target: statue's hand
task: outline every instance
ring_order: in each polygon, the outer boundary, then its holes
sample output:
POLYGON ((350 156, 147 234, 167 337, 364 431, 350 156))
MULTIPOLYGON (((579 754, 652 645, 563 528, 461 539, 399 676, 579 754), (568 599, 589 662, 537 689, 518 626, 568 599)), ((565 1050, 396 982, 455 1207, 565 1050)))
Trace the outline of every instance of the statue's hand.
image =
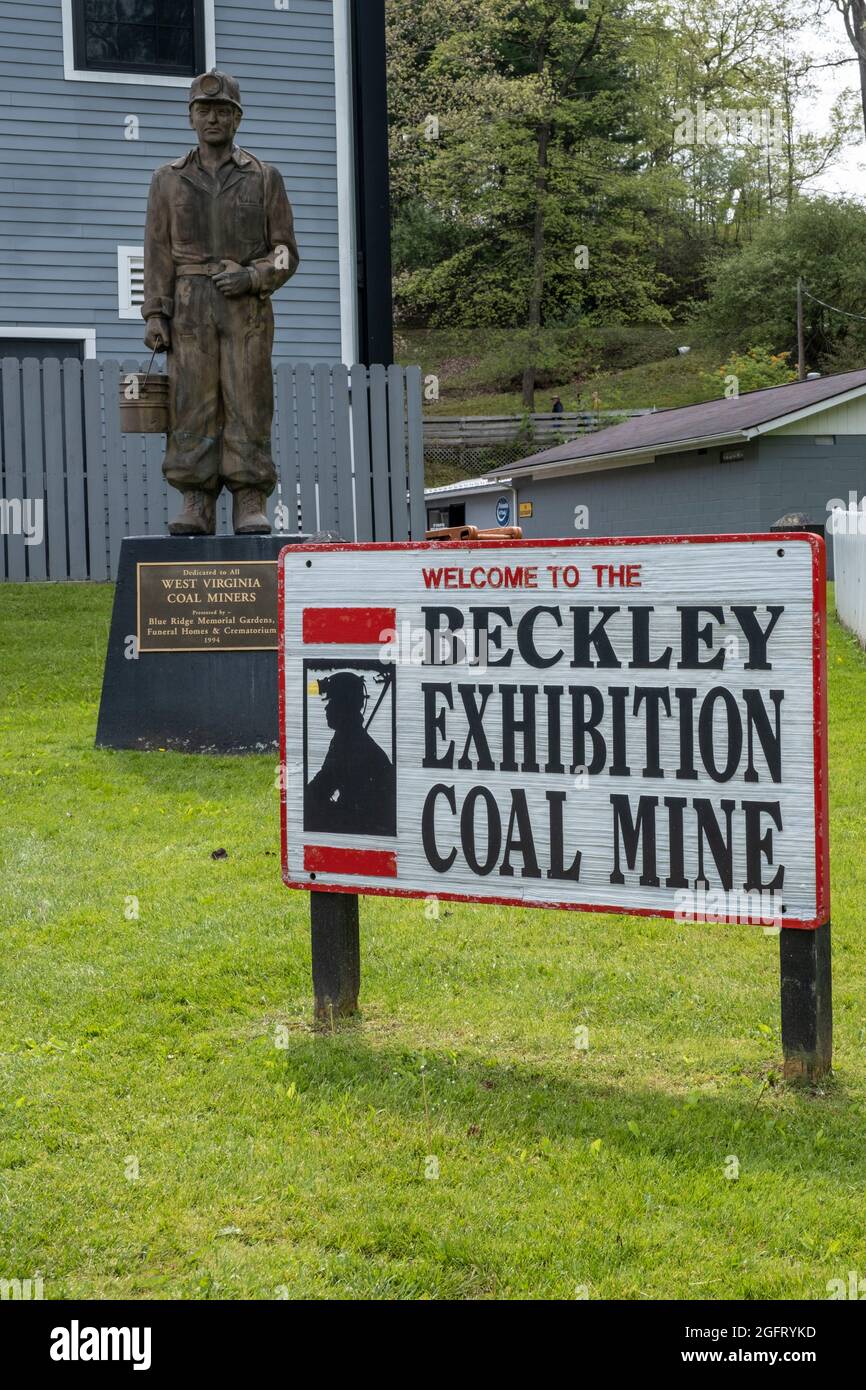
POLYGON ((159 351, 166 351, 170 349, 171 339, 169 321, 161 316, 151 316, 146 320, 145 344, 148 349, 159 351))
POLYGON ((222 270, 212 277, 213 282, 223 295, 229 298, 234 298, 249 293, 252 287, 252 278, 248 270, 232 260, 223 260, 221 264, 222 270))

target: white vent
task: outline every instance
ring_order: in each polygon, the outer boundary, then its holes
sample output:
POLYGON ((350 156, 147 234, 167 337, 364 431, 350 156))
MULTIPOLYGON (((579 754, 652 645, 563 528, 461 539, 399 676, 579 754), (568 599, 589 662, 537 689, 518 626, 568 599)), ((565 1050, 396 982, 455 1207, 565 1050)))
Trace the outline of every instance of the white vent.
POLYGON ((120 319, 141 320, 140 310, 144 300, 144 253, 142 247, 118 246, 118 314, 120 319))

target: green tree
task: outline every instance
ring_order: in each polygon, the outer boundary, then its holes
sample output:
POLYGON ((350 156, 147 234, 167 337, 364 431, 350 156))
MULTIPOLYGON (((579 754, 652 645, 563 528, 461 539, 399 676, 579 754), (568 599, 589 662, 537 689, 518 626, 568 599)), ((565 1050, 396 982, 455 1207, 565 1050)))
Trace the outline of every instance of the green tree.
POLYGON ((750 348, 746 353, 732 353, 725 364, 712 374, 702 374, 711 395, 723 395, 732 381, 736 381, 738 393, 747 392, 787 384, 797 378, 797 372, 790 367, 790 352, 773 353, 770 348, 761 345, 750 348))
MULTIPOLYGON (((794 210, 812 179, 830 164, 851 134, 850 114, 840 105, 821 137, 801 133, 798 114, 811 97, 811 62, 793 42, 808 0, 654 0, 429 0, 388 0, 395 303, 399 322, 508 331, 520 360, 524 404, 532 409, 536 381, 576 328, 678 321, 707 295, 709 282, 720 292, 723 260, 739 257, 766 224, 794 210)), ((760 328, 764 306, 756 300, 757 326, 743 329, 745 344, 775 339, 760 328)))
POLYGON ((833 0, 833 4, 842 17, 847 37, 855 52, 860 85, 861 109, 864 130, 866 130, 866 0, 833 0))
POLYGON ((702 318, 716 342, 746 348, 756 341, 771 344, 776 351, 796 351, 796 288, 799 275, 814 298, 805 300, 806 357, 810 367, 862 360, 866 357, 866 324, 823 308, 815 299, 851 314, 866 314, 866 296, 862 268, 866 255, 866 208, 854 200, 822 198, 796 200, 789 212, 760 224, 752 241, 735 260, 719 261, 711 279, 710 296, 702 318))
MULTIPOLYGON (((410 200, 422 198, 440 233, 414 271, 402 260, 404 274, 397 286, 398 307, 407 315, 437 323, 522 327, 526 358, 523 376, 523 402, 532 409, 543 325, 591 321, 666 321, 671 314, 659 301, 668 283, 657 267, 661 231, 645 210, 652 197, 641 197, 640 132, 636 129, 635 68, 627 58, 631 37, 624 0, 593 0, 587 10, 561 0, 476 0, 471 27, 433 37, 424 72, 425 105, 441 98, 436 134, 419 157, 417 184, 399 179, 405 219, 410 200)), ((656 171, 656 184, 668 176, 656 171)))

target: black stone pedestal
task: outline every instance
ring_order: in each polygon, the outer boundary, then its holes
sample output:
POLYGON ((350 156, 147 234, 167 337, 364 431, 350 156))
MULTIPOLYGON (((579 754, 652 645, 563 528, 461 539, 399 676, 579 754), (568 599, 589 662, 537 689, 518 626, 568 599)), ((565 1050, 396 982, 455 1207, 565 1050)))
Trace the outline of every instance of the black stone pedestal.
MULTIPOLYGON (((165 575, 177 575, 176 567, 195 562, 228 567, 220 573, 230 573, 232 563, 247 564, 246 574, 257 573, 248 562, 275 562, 283 546, 312 539, 304 535, 278 536, 163 537, 129 538, 122 543, 96 737, 96 747, 220 753, 270 752, 278 747, 278 652, 274 649, 140 650, 138 600, 138 565, 166 565, 165 575)), ((167 614, 202 611, 181 606, 164 609, 167 614)), ((149 571, 150 582, 159 586, 161 571, 149 571)), ((254 603, 237 612, 256 613, 254 603)))

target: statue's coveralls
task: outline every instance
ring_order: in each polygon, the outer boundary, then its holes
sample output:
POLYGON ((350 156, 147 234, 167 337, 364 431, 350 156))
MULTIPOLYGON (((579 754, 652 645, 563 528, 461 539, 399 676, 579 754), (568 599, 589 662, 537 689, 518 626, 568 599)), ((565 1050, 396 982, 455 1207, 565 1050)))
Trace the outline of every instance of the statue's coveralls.
POLYGON ((169 436, 163 471, 169 483, 182 490, 198 488, 214 496, 224 483, 232 492, 249 486, 269 495, 277 482, 271 449, 273 394, 271 359, 274 326, 270 295, 290 278, 299 263, 292 211, 279 171, 236 146, 214 178, 203 169, 196 149, 153 173, 146 222, 143 318, 159 314, 170 320, 171 349, 168 355, 169 393, 169 436), (221 270, 226 259, 251 271, 252 292, 227 299, 209 278, 221 270))

